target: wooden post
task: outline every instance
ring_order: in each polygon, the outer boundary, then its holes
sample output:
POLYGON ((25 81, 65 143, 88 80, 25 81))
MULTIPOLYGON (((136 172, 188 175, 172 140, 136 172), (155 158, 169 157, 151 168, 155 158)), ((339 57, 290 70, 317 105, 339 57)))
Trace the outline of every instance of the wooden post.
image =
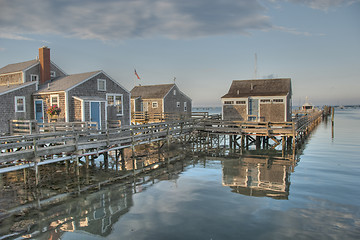
POLYGON ((282 136, 282 155, 283 159, 285 156, 286 142, 286 137, 284 136, 282 136))
POLYGON ((332 119, 331 117, 332 121, 332 138, 334 138, 334 114, 335 110, 333 106, 332 109, 332 119))
POLYGON ((104 163, 105 171, 107 171, 109 166, 108 159, 108 152, 104 152, 103 154, 104 158, 104 163))

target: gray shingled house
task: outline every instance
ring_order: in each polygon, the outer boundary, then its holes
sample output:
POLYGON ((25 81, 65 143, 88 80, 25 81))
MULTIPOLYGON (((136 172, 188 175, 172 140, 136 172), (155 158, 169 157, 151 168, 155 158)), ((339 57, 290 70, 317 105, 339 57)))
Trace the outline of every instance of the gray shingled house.
POLYGON ((4 113, 0 118, 0 129, 1 133, 9 133, 9 121, 14 119, 21 120, 29 120, 34 119, 41 123, 50 121, 50 117, 46 112, 50 106, 56 105, 62 110, 57 117, 57 121, 73 122, 74 121, 91 121, 98 122, 99 128, 106 128, 107 120, 120 120, 121 124, 130 125, 130 92, 123 87, 104 72, 98 71, 78 74, 68 75, 50 60, 50 49, 46 47, 39 48, 39 58, 34 60, 8 65, 0 69, 0 109, 4 113))
POLYGON ((292 105, 292 101, 291 78, 280 78, 278 79, 243 80, 234 80, 227 94, 222 97, 222 112, 224 120, 251 121, 272 122, 282 122, 291 121, 292 105))
POLYGON ((158 85, 154 85, 136 86, 131 90, 131 109, 132 113, 146 113, 150 115, 159 114, 179 114, 187 116, 191 116, 192 106, 192 100, 179 89, 176 84, 162 84, 158 85))

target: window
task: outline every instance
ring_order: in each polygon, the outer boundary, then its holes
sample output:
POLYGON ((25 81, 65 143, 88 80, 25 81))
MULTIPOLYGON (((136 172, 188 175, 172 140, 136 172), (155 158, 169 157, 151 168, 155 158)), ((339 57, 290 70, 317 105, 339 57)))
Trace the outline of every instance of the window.
POLYGON ((263 103, 269 103, 272 101, 269 99, 261 99, 260 102, 263 103))
POLYGON ((227 105, 234 104, 234 101, 224 101, 224 104, 227 105))
POLYGON ((57 105, 59 108, 59 95, 50 95, 50 106, 57 105))
POLYGON ((173 95, 176 95, 176 90, 173 90, 173 95))
POLYGON ((236 101, 236 104, 246 104, 246 101, 236 101))
POLYGON ((177 102, 177 106, 179 109, 180 106, 180 102, 177 102))
POLYGON ((152 108, 158 108, 158 102, 152 102, 152 108))
POLYGON ((98 91, 106 91, 106 80, 104 79, 97 79, 98 91))
POLYGON ((186 113, 187 109, 187 102, 184 102, 184 110, 186 113))
POLYGON ((30 76, 30 80, 33 81, 38 81, 39 80, 39 76, 34 74, 31 74, 30 76))
POLYGON ((283 102, 283 99, 273 99, 273 102, 277 102, 278 103, 283 102))
POLYGON ((23 96, 15 96, 15 112, 24 112, 26 111, 25 104, 25 97, 23 96))
POLYGON ((56 77, 56 72, 54 71, 50 71, 50 75, 52 78, 56 77))
POLYGON ((107 94, 107 100, 108 106, 112 106, 116 108, 116 114, 118 115, 122 115, 123 113, 123 104, 122 106, 123 98, 122 100, 123 96, 120 94, 107 94))

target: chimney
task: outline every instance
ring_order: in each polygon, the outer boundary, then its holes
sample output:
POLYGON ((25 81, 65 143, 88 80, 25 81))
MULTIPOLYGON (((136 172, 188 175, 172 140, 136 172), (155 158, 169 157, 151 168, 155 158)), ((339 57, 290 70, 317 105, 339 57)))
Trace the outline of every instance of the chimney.
POLYGON ((48 47, 44 46, 40 48, 39 49, 40 70, 40 84, 42 84, 51 79, 50 74, 50 50, 48 47))

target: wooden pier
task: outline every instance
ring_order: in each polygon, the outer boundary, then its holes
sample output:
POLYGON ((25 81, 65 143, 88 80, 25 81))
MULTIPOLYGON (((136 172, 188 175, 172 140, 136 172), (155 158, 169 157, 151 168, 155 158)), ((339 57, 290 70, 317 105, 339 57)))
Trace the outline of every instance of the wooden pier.
POLYGON ((322 111, 315 111, 296 119, 292 122, 273 123, 267 122, 247 122, 225 121, 212 118, 196 118, 148 124, 124 126, 120 128, 110 128, 106 130, 96 130, 87 128, 80 131, 70 128, 65 131, 34 134, 19 136, 0 137, 0 173, 9 172, 31 167, 35 168, 36 175, 38 172, 38 166, 57 162, 70 160, 79 164, 82 157, 84 157, 88 166, 89 156, 98 156, 102 153, 107 161, 109 151, 115 153, 117 163, 124 160, 123 150, 126 148, 131 149, 133 158, 135 154, 135 146, 157 142, 161 145, 170 145, 172 141, 192 142, 198 146, 197 150, 204 151, 210 148, 219 148, 223 145, 229 145, 232 150, 242 153, 253 145, 257 150, 281 148, 283 158, 289 150, 294 156, 297 144, 302 143, 311 130, 321 121, 322 111))

